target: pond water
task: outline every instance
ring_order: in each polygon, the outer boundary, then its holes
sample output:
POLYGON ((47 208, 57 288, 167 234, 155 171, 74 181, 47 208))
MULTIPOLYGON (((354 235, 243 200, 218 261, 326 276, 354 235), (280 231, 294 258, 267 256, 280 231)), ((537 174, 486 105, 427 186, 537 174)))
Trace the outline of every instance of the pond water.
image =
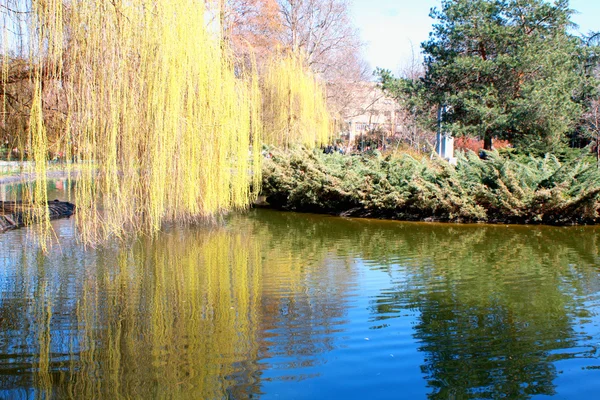
MULTIPOLYGON (((48 200, 72 201, 73 188, 75 184, 73 180, 70 180, 66 178, 47 180, 47 190, 48 200)), ((22 182, 6 183, 2 184, 0 179, 0 201, 9 201, 22 200, 24 192, 28 189, 33 190, 35 183, 31 182, 23 183, 22 182)))
POLYGON ((585 227, 554 228, 542 227, 426 224, 349 219, 257 209, 227 218, 219 227, 170 229, 155 238, 85 250, 75 242, 72 219, 53 222, 58 240, 47 255, 41 254, 25 229, 0 236, 0 398, 106 398, 275 399, 456 398, 595 398, 600 390, 600 229, 585 227))

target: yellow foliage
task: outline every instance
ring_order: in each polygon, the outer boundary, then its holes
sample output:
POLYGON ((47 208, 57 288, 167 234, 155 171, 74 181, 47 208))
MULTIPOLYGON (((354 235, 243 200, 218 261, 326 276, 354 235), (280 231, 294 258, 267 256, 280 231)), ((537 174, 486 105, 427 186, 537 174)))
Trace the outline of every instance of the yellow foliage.
MULTIPOLYGON (((154 392, 156 397, 193 398, 216 399, 234 388, 233 382, 221 378, 236 373, 234 365, 258 358, 257 332, 260 326, 258 311, 260 304, 260 255, 258 247, 240 234, 232 235, 204 233, 200 236, 190 231, 183 236, 175 235, 161 236, 162 242, 143 241, 128 250, 119 251, 118 263, 112 271, 97 275, 84 282, 83 295, 79 298, 76 317, 82 327, 77 342, 80 347, 80 357, 71 357, 70 389, 80 398, 126 398, 134 394, 154 392), (92 377, 107 374, 103 383, 92 377), (104 289, 109 289, 110 293, 101 304, 104 289), (132 270, 131 265, 139 265, 145 268, 132 270), (137 371, 135 378, 126 371, 137 371), (153 384, 148 385, 147 377, 152 377, 153 384), (98 322, 106 328, 97 330, 98 322)), ((40 340, 40 349, 46 343, 40 340)))
MULTIPOLYGON (((34 224, 36 224, 38 234, 42 239, 46 236, 50 230, 50 218, 47 203, 48 199, 47 194, 47 184, 46 175, 47 165, 46 161, 47 147, 47 140, 46 131, 43 122, 41 102, 41 92, 40 83, 36 82, 34 93, 33 102, 31 108, 29 126, 30 133, 29 134, 30 147, 32 151, 31 157, 33 161, 30 165, 30 170, 38 177, 37 182, 29 185, 25 200, 30 202, 32 212, 25 218, 30 218, 34 224)), ((47 240, 41 240, 42 249, 46 249, 47 240)))
POLYGON ((287 147, 291 144, 300 144, 312 148, 329 142, 332 124, 327 108, 324 88, 309 68, 304 65, 303 56, 289 53, 287 54, 275 54, 267 64, 263 80, 263 105, 264 139, 265 143, 280 146, 287 147))
MULTIPOLYGON (((33 247, 26 248, 15 241, 4 252, 0 264, 13 266, 18 278, 11 281, 10 291, 37 300, 30 307, 37 324, 16 323, 15 346, 18 356, 32 358, 32 387, 45 398, 102 399, 153 398, 200 399, 247 398, 249 393, 260 393, 261 371, 271 355, 265 353, 265 346, 277 349, 301 349, 293 356, 306 361, 317 360, 328 347, 328 336, 314 338, 314 321, 327 328, 338 323, 344 314, 344 300, 356 279, 348 264, 331 257, 339 249, 307 235, 305 230, 281 231, 288 217, 276 216, 267 224, 264 218, 231 217, 227 228, 182 228, 159 233, 156 238, 143 238, 81 252, 77 244, 67 240, 62 249, 50 249, 47 256, 31 257, 33 247), (306 322, 298 325, 298 315, 306 322)), ((67 238, 70 229, 62 223, 67 238)), ((291 218, 302 225, 307 221, 291 218)))
MULTIPOLYGON (((247 207, 260 190, 261 176, 260 146, 263 142, 286 147, 293 143, 313 147, 329 142, 332 124, 326 104, 324 87, 305 64, 301 55, 276 51, 264 68, 264 76, 259 80, 255 61, 245 60, 246 69, 234 64, 232 53, 221 39, 218 26, 213 26, 205 2, 197 0, 125 0, 107 1, 29 0, 26 23, 29 30, 26 51, 30 62, 18 71, 30 74, 31 100, 27 120, 22 123, 27 133, 17 146, 39 180, 30 186, 25 198, 32 206, 31 218, 39 225, 38 235, 46 239, 50 231, 45 180, 49 154, 62 154, 70 167, 77 164, 77 183, 74 196, 79 230, 85 243, 94 243, 113 236, 122 237, 129 233, 154 233, 165 223, 194 221, 213 217, 227 211, 247 207)), ((8 38, 2 37, 2 86, 5 91, 9 78, 8 38)))
MULTIPOLYGON (((36 17, 31 24, 31 35, 36 44, 31 46, 31 62, 38 70, 33 79, 39 84, 43 76, 61 76, 68 104, 67 130, 62 143, 65 155, 76 157, 82 166, 76 188, 77 219, 83 239, 87 242, 94 242, 110 236, 121 236, 128 232, 155 232, 166 222, 184 222, 213 216, 228 210, 246 207, 259 188, 260 177, 259 158, 260 129, 257 121, 260 105, 256 71, 236 72, 228 51, 207 24, 205 2, 196 0, 125 0, 108 2, 103 0, 70 1, 58 0, 31 0, 36 17)), ((45 177, 44 162, 48 150, 40 117, 32 109, 29 136, 38 177, 45 177)), ((41 94, 36 91, 34 103, 42 101, 41 94)), ((41 205, 44 198, 31 196, 41 205)))

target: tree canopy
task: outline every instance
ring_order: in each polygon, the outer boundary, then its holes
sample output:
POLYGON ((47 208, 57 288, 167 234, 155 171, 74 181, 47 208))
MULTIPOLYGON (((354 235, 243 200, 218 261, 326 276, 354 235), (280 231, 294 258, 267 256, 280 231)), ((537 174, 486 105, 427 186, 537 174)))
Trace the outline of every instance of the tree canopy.
POLYGON ((422 45, 426 75, 416 84, 399 83, 386 71, 378 71, 383 87, 400 97, 404 94, 417 95, 425 99, 428 106, 447 105, 450 111, 444 121, 448 130, 457 136, 478 136, 484 138, 487 148, 491 147, 491 138, 509 139, 516 145, 546 151, 560 147, 567 134, 574 131, 584 111, 584 99, 591 94, 590 75, 585 66, 585 60, 589 51, 580 39, 570 33, 572 11, 567 0, 557 0, 551 3, 543 0, 443 0, 440 9, 432 9, 430 16, 436 20, 429 38, 422 45))

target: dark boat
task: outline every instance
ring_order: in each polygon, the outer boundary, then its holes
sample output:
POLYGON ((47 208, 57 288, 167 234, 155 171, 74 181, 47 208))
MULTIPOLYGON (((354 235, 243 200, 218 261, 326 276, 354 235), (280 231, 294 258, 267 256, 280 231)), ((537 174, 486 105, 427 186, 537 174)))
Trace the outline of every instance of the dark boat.
MULTIPOLYGON (((28 204, 18 201, 0 201, 0 233, 10 230, 20 228, 28 224, 28 220, 26 216, 29 206, 28 204)), ((71 203, 55 200, 47 203, 51 220, 63 218, 67 218, 73 215, 75 211, 75 205, 71 203)))

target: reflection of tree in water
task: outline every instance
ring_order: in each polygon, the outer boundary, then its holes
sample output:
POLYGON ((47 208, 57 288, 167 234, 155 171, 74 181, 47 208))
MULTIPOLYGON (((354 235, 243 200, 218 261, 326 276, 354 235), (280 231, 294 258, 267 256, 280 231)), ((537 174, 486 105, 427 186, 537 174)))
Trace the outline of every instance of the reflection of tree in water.
POLYGON ((419 322, 415 328, 415 338, 421 343, 420 350, 426 353, 426 363, 421 367, 431 388, 430 398, 494 397, 503 394, 515 397, 528 397, 535 394, 552 394, 557 373, 553 361, 574 356, 565 351, 555 355, 553 351, 573 347, 577 339, 573 327, 574 319, 586 317, 579 297, 600 291, 600 281, 597 273, 600 233, 597 229, 581 228, 560 229, 546 227, 462 226, 438 224, 404 224, 324 218, 312 215, 282 214, 261 211, 257 218, 269 220, 262 228, 272 230, 273 241, 278 242, 279 231, 293 230, 293 246, 308 254, 315 254, 324 249, 348 259, 361 258, 374 268, 389 274, 395 286, 385 290, 372 302, 374 328, 386 327, 385 320, 399 317, 401 310, 419 310, 419 322))
POLYGON ((61 397, 91 398, 108 397, 246 398, 260 395, 262 369, 269 368, 268 359, 277 356, 278 368, 291 369, 312 365, 320 359, 320 355, 334 347, 333 337, 345 315, 344 284, 351 275, 344 266, 324 261, 325 250, 309 255, 293 244, 294 234, 276 232, 277 239, 287 243, 285 248, 270 245, 274 237, 269 230, 250 232, 252 227, 233 223, 224 229, 204 230, 191 229, 163 234, 156 240, 141 240, 130 246, 113 246, 82 252, 77 246, 65 243, 48 257, 30 257, 27 247, 13 243, 18 250, 0 259, 0 266, 11 267, 10 276, 1 282, 0 313, 0 353, 12 359, 0 367, 0 397, 30 391, 61 397))
POLYGON ((439 228, 435 232, 416 229, 407 235, 397 235, 394 242, 407 253, 416 247, 418 262, 408 262, 398 268, 406 279, 383 293, 373 304, 374 320, 396 317, 399 309, 407 308, 420 310, 419 322, 415 329, 415 338, 421 343, 420 350, 428 353, 422 369, 432 389, 431 398, 447 398, 492 397, 504 394, 519 398, 539 394, 553 394, 556 372, 553 362, 560 357, 569 358, 570 354, 555 355, 552 351, 572 347, 576 342, 572 319, 585 315, 575 314, 580 305, 577 298, 590 290, 597 291, 600 286, 597 274, 589 265, 597 260, 599 236, 587 230, 561 230, 545 228, 522 228, 480 227, 474 230, 465 229, 439 228))
POLYGON ((344 219, 256 210, 245 216, 230 218, 224 229, 204 230, 190 229, 160 235, 158 240, 141 240, 130 247, 109 247, 83 253, 64 243, 50 258, 33 255, 17 242, 12 253, 0 253, 0 266, 5 272, 0 277, 0 353, 12 361, 0 363, 0 385, 10 393, 47 392, 59 397, 180 397, 207 398, 260 396, 264 369, 278 368, 281 379, 301 379, 302 368, 316 365, 324 353, 336 348, 336 338, 346 321, 347 302, 354 293, 357 269, 352 262, 357 259, 389 276, 392 284, 372 300, 372 324, 376 327, 399 317, 403 309, 420 311, 414 334, 427 358, 422 368, 431 387, 431 398, 491 397, 499 392, 524 397, 534 393, 551 394, 556 373, 552 363, 559 357, 552 350, 572 347, 577 338, 572 329, 574 318, 583 316, 577 299, 600 289, 597 271, 599 238, 597 230, 419 224, 344 219))
POLYGON ((221 232, 186 232, 162 235, 160 241, 142 240, 132 246, 99 249, 84 253, 75 246, 65 246, 48 257, 38 256, 36 260, 29 260, 25 249, 20 260, 14 258, 6 263, 21 281, 6 280, 2 286, 0 352, 13 360, 0 373, 1 394, 13 397, 33 390, 42 397, 74 398, 128 398, 132 396, 148 398, 218 398, 240 392, 248 396, 259 392, 256 337, 259 315, 257 311, 260 288, 260 259, 257 247, 242 237, 221 232), (11 315, 12 305, 23 301, 29 306, 8 325, 4 325, 5 318, 11 315))
MULTIPOLYGON (((328 234, 322 231, 323 225, 317 224, 301 215, 272 212, 260 212, 258 216, 254 213, 229 220, 229 230, 247 232, 260 243, 263 264, 261 332, 264 333, 261 346, 261 358, 277 360, 269 362, 268 367, 283 370, 311 367, 320 362, 321 355, 335 348, 336 335, 346 321, 346 303, 354 273, 349 260, 337 257, 333 248, 329 247, 326 239, 328 234)), ((287 380, 308 378, 295 372, 281 378, 287 380)))

